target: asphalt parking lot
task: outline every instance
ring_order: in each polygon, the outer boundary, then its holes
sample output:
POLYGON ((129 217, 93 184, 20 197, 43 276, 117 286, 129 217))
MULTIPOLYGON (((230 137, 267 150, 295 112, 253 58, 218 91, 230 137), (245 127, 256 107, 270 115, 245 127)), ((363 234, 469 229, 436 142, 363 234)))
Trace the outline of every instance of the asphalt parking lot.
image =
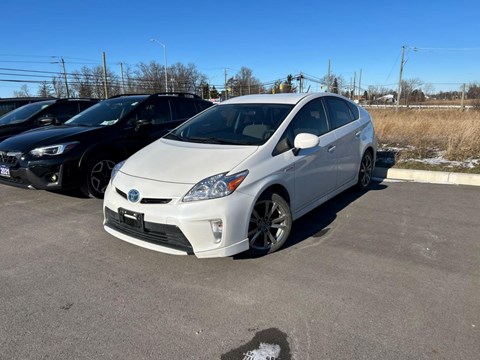
POLYGON ((375 184, 367 193, 346 192, 318 208, 295 223, 287 248, 262 258, 237 257, 199 260, 192 256, 171 256, 136 247, 112 237, 102 229, 102 201, 68 195, 21 189, 0 185, 0 359, 258 359, 263 349, 276 359, 479 359, 480 350, 480 187, 384 182, 375 184))

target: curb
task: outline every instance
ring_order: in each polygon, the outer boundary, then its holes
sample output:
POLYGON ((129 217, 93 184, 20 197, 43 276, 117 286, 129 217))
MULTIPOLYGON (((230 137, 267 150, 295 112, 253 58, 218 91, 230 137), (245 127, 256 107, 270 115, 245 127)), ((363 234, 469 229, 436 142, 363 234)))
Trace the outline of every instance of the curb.
POLYGON ((431 171, 419 170, 401 169, 376 167, 374 170, 373 176, 381 180, 385 179, 392 180, 399 180, 416 182, 427 183, 442 184, 463 185, 480 186, 480 174, 473 174, 449 172, 431 171))

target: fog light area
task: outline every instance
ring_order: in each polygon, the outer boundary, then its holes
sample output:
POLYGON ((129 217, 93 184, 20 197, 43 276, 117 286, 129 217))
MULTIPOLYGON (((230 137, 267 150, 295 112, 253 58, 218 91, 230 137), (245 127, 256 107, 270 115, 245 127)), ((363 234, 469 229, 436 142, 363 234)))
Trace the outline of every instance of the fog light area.
POLYGON ((223 231, 223 221, 220 219, 213 219, 215 220, 210 220, 210 222, 211 226, 215 241, 217 244, 221 242, 223 231))
POLYGON ((54 183, 58 181, 58 174, 56 173, 49 175, 48 178, 50 182, 54 183))

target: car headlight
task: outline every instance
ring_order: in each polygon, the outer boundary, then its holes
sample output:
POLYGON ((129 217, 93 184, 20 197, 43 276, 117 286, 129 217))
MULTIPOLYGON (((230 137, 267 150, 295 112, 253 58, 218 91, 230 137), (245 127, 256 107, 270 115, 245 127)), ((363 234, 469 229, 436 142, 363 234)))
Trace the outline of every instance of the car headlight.
POLYGON ((70 143, 65 143, 61 144, 39 147, 34 149, 29 152, 32 156, 36 157, 49 156, 54 156, 62 154, 67 152, 80 143, 78 142, 68 142, 70 143))
POLYGON ((111 174, 111 181, 113 181, 115 177, 120 170, 123 165, 124 165, 125 161, 125 160, 116 164, 113 168, 111 174))
POLYGON ((234 192, 246 177, 248 174, 248 169, 239 173, 227 176, 226 173, 215 175, 205 179, 196 184, 184 197, 182 201, 186 202, 211 199, 223 197, 229 195, 234 192))

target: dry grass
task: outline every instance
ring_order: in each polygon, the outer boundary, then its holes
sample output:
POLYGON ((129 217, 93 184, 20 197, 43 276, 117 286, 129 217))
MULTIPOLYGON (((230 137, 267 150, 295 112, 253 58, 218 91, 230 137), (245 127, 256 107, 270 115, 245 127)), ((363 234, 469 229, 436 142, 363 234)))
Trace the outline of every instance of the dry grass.
POLYGON ((433 109, 409 110, 401 110, 397 113, 392 109, 368 109, 374 120, 375 129, 380 144, 413 149, 402 155, 417 158, 426 158, 439 151, 444 152, 444 157, 448 160, 464 161, 468 159, 480 159, 480 111, 469 110, 469 111, 433 109))

